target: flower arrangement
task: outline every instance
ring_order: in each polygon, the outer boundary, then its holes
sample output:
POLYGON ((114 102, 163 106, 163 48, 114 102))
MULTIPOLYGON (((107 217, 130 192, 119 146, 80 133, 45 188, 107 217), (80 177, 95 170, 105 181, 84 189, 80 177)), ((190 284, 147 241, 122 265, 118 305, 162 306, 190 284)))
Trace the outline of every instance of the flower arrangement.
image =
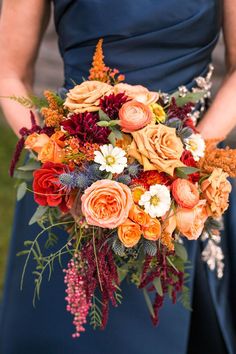
POLYGON ((199 92, 181 96, 179 92, 170 95, 160 92, 152 92, 140 85, 130 85, 122 82, 124 78, 117 69, 113 70, 105 66, 101 39, 97 46, 88 80, 76 85, 63 96, 57 93, 45 91, 45 99, 11 97, 30 108, 37 106, 43 119, 41 125, 37 123, 34 115, 31 111, 32 129, 22 128, 20 132, 22 137, 17 145, 10 171, 12 175, 23 148, 29 151, 27 162, 16 169, 14 176, 20 180, 17 195, 20 200, 28 189, 32 191, 38 208, 28 224, 38 223, 43 229, 32 242, 26 241, 23 254, 27 256, 22 279, 30 257, 36 261, 35 282, 35 296, 38 295, 43 275, 47 269, 51 272, 55 261, 66 257, 65 278, 67 309, 74 317, 75 332, 73 337, 79 337, 90 315, 92 327, 106 328, 110 304, 116 306, 121 302, 122 282, 126 279, 135 284, 143 293, 154 325, 158 323, 158 313, 166 296, 170 296, 174 304, 179 299, 186 305, 186 295, 188 291, 185 281, 187 254, 183 243, 183 239, 196 240, 203 234, 216 235, 221 225, 219 219, 228 207, 228 198, 232 187, 226 177, 235 174, 226 162, 220 163, 220 155, 229 152, 231 161, 235 156, 235 152, 208 147, 194 125, 192 114, 195 104, 200 98, 199 92), (43 234, 48 233, 47 247, 56 247, 58 226, 66 231, 63 247, 44 255, 40 239, 43 234))

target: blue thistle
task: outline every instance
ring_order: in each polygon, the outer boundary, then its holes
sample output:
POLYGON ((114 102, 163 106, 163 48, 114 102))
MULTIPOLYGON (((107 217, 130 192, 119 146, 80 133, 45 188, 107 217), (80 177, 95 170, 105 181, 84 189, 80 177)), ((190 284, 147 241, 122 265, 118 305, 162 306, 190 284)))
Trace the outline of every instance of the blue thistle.
POLYGON ((91 183, 91 179, 89 178, 88 177, 85 173, 84 173, 81 172, 77 174, 75 179, 76 181, 76 187, 83 189, 87 188, 91 183))
POLYGON ((134 163, 130 164, 127 168, 128 174, 133 177, 137 177, 138 174, 140 170, 140 165, 136 163, 134 163))
POLYGON ((68 189, 71 189, 76 187, 76 178, 77 174, 73 172, 68 172, 70 173, 63 173, 59 175, 59 182, 68 189))
POLYGON ((131 182, 131 177, 128 175, 120 175, 117 179, 118 182, 121 183, 126 184, 124 185, 129 185, 131 182))
POLYGON ((86 170, 86 174, 89 179, 93 181, 97 180, 98 179, 102 178, 102 171, 99 170, 100 166, 99 164, 93 163, 95 164, 91 164, 87 166, 86 170))

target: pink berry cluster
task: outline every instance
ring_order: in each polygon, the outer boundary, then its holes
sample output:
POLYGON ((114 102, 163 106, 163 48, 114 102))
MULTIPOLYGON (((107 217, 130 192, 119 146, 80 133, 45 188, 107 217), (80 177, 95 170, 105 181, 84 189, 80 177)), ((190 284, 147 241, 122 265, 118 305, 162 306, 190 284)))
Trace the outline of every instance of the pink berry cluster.
POLYGON ((68 264, 68 268, 64 270, 65 274, 64 281, 67 287, 66 290, 67 295, 65 299, 66 299, 67 303, 67 311, 71 313, 74 318, 73 323, 75 327, 75 333, 71 335, 74 339, 80 336, 80 333, 85 331, 84 325, 86 324, 87 318, 88 313, 91 305, 91 301, 88 301, 86 294, 86 290, 85 290, 83 277, 79 274, 79 263, 76 259, 72 259, 68 264))

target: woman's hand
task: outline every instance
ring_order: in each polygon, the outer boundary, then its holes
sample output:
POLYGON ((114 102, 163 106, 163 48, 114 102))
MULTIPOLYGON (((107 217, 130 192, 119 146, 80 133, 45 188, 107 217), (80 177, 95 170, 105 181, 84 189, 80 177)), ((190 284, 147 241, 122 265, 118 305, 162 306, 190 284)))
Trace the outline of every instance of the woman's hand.
POLYGON ((236 124, 236 44, 236 4, 235 0, 224 0, 224 13, 223 24, 226 55, 227 75, 211 106, 198 126, 199 130, 205 139, 224 138, 229 134, 236 124))
MULTIPOLYGON (((31 92, 34 79, 34 67, 42 37, 48 23, 50 14, 50 1, 46 0, 23 0, 19 1, 13 0, 3 0, 0 23, 0 96, 9 96, 13 95, 20 96, 26 96, 31 92)), ((1 98, 0 100, 3 111, 6 118, 13 130, 18 134, 19 130, 22 126, 30 127, 29 111, 17 103, 5 98, 1 98)))

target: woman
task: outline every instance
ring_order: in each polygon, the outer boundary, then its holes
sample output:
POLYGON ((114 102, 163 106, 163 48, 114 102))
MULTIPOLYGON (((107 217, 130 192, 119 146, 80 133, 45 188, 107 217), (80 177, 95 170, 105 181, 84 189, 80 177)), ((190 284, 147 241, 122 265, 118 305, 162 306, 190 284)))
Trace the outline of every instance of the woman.
MULTIPOLYGON (((65 87, 70 88, 73 80, 77 82, 87 76, 93 52, 98 39, 103 37, 105 41, 104 48, 107 64, 112 67, 118 67, 126 76, 126 81, 132 84, 139 83, 153 90, 161 89, 168 92, 175 90, 180 85, 194 86, 194 77, 206 74, 222 23, 225 37, 228 74, 215 100, 198 127, 205 138, 225 137, 235 125, 236 109, 234 98, 236 86, 236 20, 236 5, 234 0, 225 0, 223 5, 217 0, 188 0, 184 1, 170 0, 122 0, 118 1, 104 0, 54 0, 55 22, 59 38, 59 45, 65 67, 65 87)), ((31 306, 33 286, 29 273, 23 292, 19 292, 19 280, 22 269, 23 259, 14 256, 22 248, 23 240, 33 238, 37 231, 37 227, 28 227, 27 224, 33 208, 32 196, 27 196, 17 206, 12 246, 7 279, 0 332, 1 340, 1 354, 53 354, 60 353, 105 354, 109 353, 158 354, 210 353, 219 354, 236 353, 230 307, 235 299, 235 289, 226 276, 218 283, 214 274, 207 271, 200 259, 198 247, 194 243, 188 244, 189 254, 194 266, 190 273, 190 285, 193 290, 194 274, 196 274, 193 301, 193 313, 184 310, 180 304, 173 306, 167 302, 161 312, 160 325, 156 329, 151 326, 142 296, 131 286, 124 289, 124 301, 121 307, 112 311, 107 329, 103 332, 88 329, 77 342, 69 338, 72 332, 71 317, 65 312, 63 275, 58 268, 55 272, 51 282, 43 285, 41 299, 34 310, 31 306), (227 293, 229 286, 231 293, 227 293)), ((50 10, 50 2, 46 0, 4 0, 0 26, 0 52, 1 62, 0 85, 0 95, 25 95, 32 90, 35 63, 41 39, 48 22, 50 10)), ((5 115, 17 135, 20 127, 29 125, 28 112, 23 108, 4 99, 2 105, 5 115)), ((236 230, 232 215, 228 213, 226 223, 227 238, 224 238, 227 260, 231 260, 235 243, 236 230)), ((226 274, 235 277, 235 267, 226 265, 226 274)))

